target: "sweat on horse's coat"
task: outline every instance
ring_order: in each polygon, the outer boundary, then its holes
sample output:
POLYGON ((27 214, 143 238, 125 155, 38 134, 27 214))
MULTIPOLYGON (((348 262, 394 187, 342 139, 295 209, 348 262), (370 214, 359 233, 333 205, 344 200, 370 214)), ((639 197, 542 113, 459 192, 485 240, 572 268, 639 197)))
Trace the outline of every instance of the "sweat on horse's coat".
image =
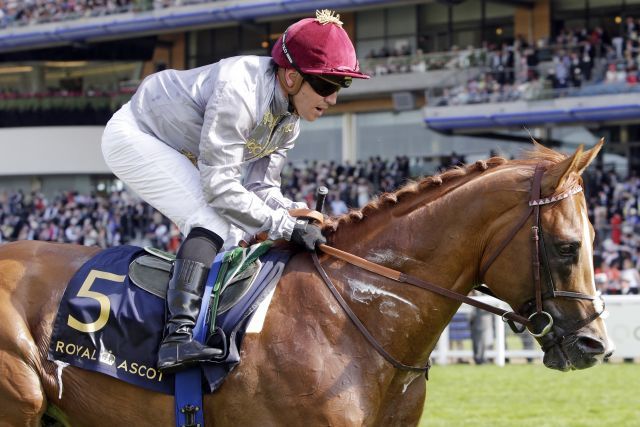
MULTIPOLYGON (((275 291, 261 334, 246 334, 241 350, 242 361, 216 393, 204 395, 206 426, 253 426, 298 424, 349 426, 416 426, 423 411, 426 391, 424 376, 395 369, 375 351, 345 315, 317 273, 307 252, 292 256, 275 291)), ((481 281, 516 310, 535 295, 532 269, 531 220, 519 230, 481 278, 480 269, 528 207, 528 197, 536 164, 545 166, 541 196, 548 197, 573 185, 601 148, 601 142, 593 149, 567 156, 537 145, 530 158, 516 161, 494 158, 413 183, 354 212, 333 220, 324 227, 330 245, 369 260, 382 253, 398 254, 382 264, 464 295, 481 281)), ((0 418, 10 425, 36 426, 49 403, 63 410, 73 426, 170 425, 174 422, 172 397, 138 388, 105 376, 71 367, 63 369, 64 393, 61 400, 57 395, 56 366, 45 358, 49 334, 64 284, 96 249, 39 242, 19 242, 0 246, 0 418)), ((325 254, 319 259, 340 293, 370 332, 387 351, 405 364, 423 365, 460 303, 421 289, 380 277, 325 254), (365 304, 355 299, 349 280, 355 280, 381 290, 365 304), (389 308, 389 300, 394 302, 399 317, 381 315, 380 311, 389 308), (394 295, 413 304, 402 304, 394 295)), ((592 245, 593 229, 585 223, 586 202, 583 193, 540 208, 550 273, 558 290, 593 294, 593 270, 588 247, 592 245), (568 244, 573 253, 563 253, 568 244)), ((562 371, 588 368, 602 360, 611 350, 603 320, 598 318, 546 349, 544 365, 562 371)), ((592 303, 545 298, 544 308, 554 316, 554 333, 593 312, 592 303)))

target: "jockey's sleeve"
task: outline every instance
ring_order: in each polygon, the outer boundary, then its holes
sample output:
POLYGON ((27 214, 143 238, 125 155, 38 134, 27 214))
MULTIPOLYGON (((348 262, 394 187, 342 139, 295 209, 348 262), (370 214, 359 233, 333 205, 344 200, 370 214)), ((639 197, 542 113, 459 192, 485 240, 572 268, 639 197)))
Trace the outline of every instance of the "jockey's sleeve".
POLYGON ((261 118, 257 118, 256 96, 248 85, 239 85, 226 81, 221 81, 209 102, 205 111, 198 163, 203 191, 206 200, 218 213, 249 234, 257 234, 262 231, 267 231, 270 239, 289 239, 296 221, 290 216, 285 208, 272 208, 260 197, 243 186, 244 173, 248 172, 249 163, 245 161, 245 135, 249 134, 261 118))
POLYGON ((295 202, 285 197, 281 191, 281 176, 282 170, 286 163, 287 156, 286 152, 294 145, 290 144, 289 146, 281 148, 274 152, 269 156, 263 157, 256 161, 249 164, 245 175, 244 184, 245 188, 254 193, 263 200, 273 209, 281 208, 286 210, 309 207, 305 202, 295 202))

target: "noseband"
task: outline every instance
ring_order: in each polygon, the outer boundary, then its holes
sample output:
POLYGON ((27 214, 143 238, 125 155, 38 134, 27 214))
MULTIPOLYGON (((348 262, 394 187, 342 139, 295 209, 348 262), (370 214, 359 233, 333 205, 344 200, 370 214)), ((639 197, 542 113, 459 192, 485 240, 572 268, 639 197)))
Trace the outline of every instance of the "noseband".
MULTIPOLYGON (((541 185, 545 169, 539 165, 535 169, 529 203, 529 208, 480 270, 480 277, 484 277, 485 273, 530 217, 533 216, 533 224, 531 228, 532 252, 532 267, 535 289, 535 296, 515 312, 529 319, 529 332, 536 338, 546 337, 541 340, 542 347, 545 351, 552 346, 560 342, 567 336, 595 320, 604 312, 604 303, 601 298, 578 292, 556 290, 551 271, 542 231, 540 210, 541 206, 551 204, 570 197, 582 191, 582 187, 578 184, 563 192, 547 198, 541 198, 541 185), (543 301, 551 298, 563 298, 593 301, 594 312, 585 318, 577 321, 569 328, 563 330, 556 325, 558 333, 553 332, 554 320, 553 316, 543 309, 543 301), (542 288, 542 265, 549 287, 545 293, 542 288), (540 259, 541 253, 545 264, 541 264, 540 259)), ((515 332, 523 332, 526 327, 517 328, 513 322, 508 322, 515 332)), ((489 294, 493 293, 482 285, 479 290, 489 294)))

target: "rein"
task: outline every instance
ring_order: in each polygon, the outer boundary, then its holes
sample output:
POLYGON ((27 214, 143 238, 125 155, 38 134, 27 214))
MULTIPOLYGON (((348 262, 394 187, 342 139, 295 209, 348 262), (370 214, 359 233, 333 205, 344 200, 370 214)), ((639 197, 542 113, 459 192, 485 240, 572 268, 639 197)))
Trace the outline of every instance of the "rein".
MULTIPOLYGON (((406 274, 374 263, 357 256, 327 245, 321 244, 318 248, 327 254, 368 271, 395 281, 412 285, 438 294, 479 308, 490 312, 510 321, 526 324, 530 323, 528 319, 519 315, 482 302, 466 296, 406 274)), ((314 264, 323 280, 339 304, 356 327, 382 357, 398 369, 413 371, 423 371, 427 372, 430 366, 429 362, 424 366, 412 366, 404 364, 396 359, 386 351, 370 333, 340 294, 322 266, 315 251, 312 255, 314 264)))
MULTIPOLYGON (((535 290, 535 297, 516 312, 504 310, 415 277, 375 263, 333 247, 322 244, 318 246, 322 252, 370 272, 400 283, 406 283, 451 299, 470 305, 497 315, 509 324, 513 331, 519 333, 541 322, 544 325, 539 332, 529 332, 536 338, 546 337, 541 344, 544 351, 553 345, 558 343, 569 334, 577 330, 599 317, 604 311, 604 307, 586 318, 578 321, 572 330, 556 335, 551 330, 554 324, 552 315, 542 309, 543 297, 549 294, 542 292, 540 254, 543 253, 545 270, 551 285, 551 297, 561 297, 594 301, 596 297, 581 293, 555 290, 546 251, 542 237, 540 221, 540 206, 553 203, 572 196, 582 191, 582 187, 577 185, 562 193, 544 199, 540 198, 542 178, 545 171, 539 164, 535 170, 530 195, 529 208, 494 252, 480 270, 480 278, 484 275, 492 264, 533 214, 535 223, 531 228, 532 247, 533 256, 532 261, 535 290), (518 313, 526 313, 535 302, 535 312, 527 317, 518 313), (515 322, 522 324, 522 328, 516 327, 515 322)), ((413 366, 402 363, 387 352, 370 333, 337 290, 318 259, 317 252, 312 252, 312 258, 316 269, 334 297, 356 327, 381 356, 396 368, 402 370, 427 372, 430 366, 428 362, 425 366, 413 366)), ((485 285, 476 289, 490 295, 495 296, 485 285)))

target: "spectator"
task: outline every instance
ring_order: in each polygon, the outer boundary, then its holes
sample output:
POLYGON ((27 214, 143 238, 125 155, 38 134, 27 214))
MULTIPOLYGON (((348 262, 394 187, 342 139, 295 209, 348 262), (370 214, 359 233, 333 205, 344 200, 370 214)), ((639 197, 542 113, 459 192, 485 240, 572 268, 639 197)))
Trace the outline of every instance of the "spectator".
POLYGON ((470 334, 472 342, 473 358, 476 365, 481 365, 487 362, 486 351, 492 344, 494 340, 493 333, 493 316, 490 312, 474 307, 473 307, 469 316, 470 334))
POLYGON ((620 290, 622 294, 637 293, 640 286, 640 273, 634 264, 633 260, 629 256, 623 260, 623 261, 619 279, 620 281, 620 290))

